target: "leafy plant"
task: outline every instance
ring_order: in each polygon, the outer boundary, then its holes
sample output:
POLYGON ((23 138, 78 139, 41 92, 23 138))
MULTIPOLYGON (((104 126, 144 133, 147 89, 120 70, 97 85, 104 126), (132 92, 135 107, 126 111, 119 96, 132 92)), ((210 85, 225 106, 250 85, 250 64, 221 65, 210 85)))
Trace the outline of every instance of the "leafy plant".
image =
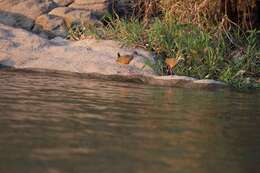
POLYGON ((260 50, 257 41, 257 35, 260 32, 256 30, 249 30, 246 32, 237 24, 227 18, 220 23, 214 25, 211 23, 212 29, 206 28, 202 28, 201 24, 193 21, 185 22, 174 15, 171 10, 164 9, 162 14, 156 17, 152 14, 149 22, 133 17, 129 19, 125 18, 121 18, 117 15, 106 16, 106 25, 100 28, 89 26, 75 26, 71 31, 70 36, 78 38, 82 35, 95 35, 96 37, 108 39, 116 39, 122 42, 126 45, 139 46, 153 52, 157 55, 157 59, 156 63, 146 62, 146 64, 152 67, 159 75, 166 75, 167 71, 165 59, 173 58, 179 61, 172 71, 178 75, 185 75, 202 79, 214 79, 223 81, 237 88, 257 88, 260 86, 255 83, 255 77, 259 77, 260 67, 260 50), (225 25, 226 20, 230 22, 229 29, 225 25))

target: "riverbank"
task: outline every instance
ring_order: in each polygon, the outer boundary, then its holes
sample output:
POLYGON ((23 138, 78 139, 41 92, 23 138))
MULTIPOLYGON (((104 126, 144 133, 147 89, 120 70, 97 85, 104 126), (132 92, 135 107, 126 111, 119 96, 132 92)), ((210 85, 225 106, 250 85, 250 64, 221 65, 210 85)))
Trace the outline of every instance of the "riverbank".
POLYGON ((145 61, 153 62, 153 55, 147 51, 140 49, 122 47, 122 45, 118 42, 110 40, 103 40, 89 39, 78 41, 70 41, 59 37, 49 40, 27 31, 0 24, 0 37, 1 35, 0 45, 1 49, 0 54, 0 64, 3 66, 12 67, 18 69, 50 70, 87 74, 91 77, 102 79, 109 79, 119 81, 133 81, 146 84, 165 86, 171 86, 191 88, 220 88, 225 87, 224 83, 211 80, 196 80, 198 79, 182 76, 158 76, 151 66, 146 65, 145 61), (116 63, 117 52, 128 54, 132 54, 136 50, 138 54, 129 65, 124 65, 116 63))
MULTIPOLYGON (((239 41, 244 43, 235 48, 233 43, 229 44, 222 35, 215 35, 204 31, 194 25, 178 23, 171 15, 161 15, 157 18, 147 18, 140 20, 133 18, 129 19, 110 16, 105 15, 111 6, 110 1, 100 0, 95 2, 74 0, 62 1, 34 1, 30 0, 22 1, 18 0, 15 4, 8 1, 0 2, 0 23, 0 33, 1 37, 0 44, 0 65, 25 69, 44 69, 83 73, 99 75, 122 80, 130 78, 149 84, 184 87, 217 88, 229 85, 236 88, 243 89, 259 88, 259 75, 259 50, 257 46, 256 30, 239 41), (131 55, 137 52, 132 62, 126 66, 116 62, 118 52, 122 55, 131 55), (167 58, 175 63, 170 65, 166 63, 167 58), (26 10, 30 6, 31 10, 26 10)), ((122 5, 117 4, 116 8, 120 12, 122 5)))
POLYGON ((104 18, 106 25, 99 27, 94 27, 90 25, 74 25, 69 32, 69 38, 73 40, 78 40, 88 37, 94 37, 98 39, 110 39, 117 40, 125 45, 135 47, 141 47, 148 51, 153 52, 157 58, 155 64, 148 64, 160 75, 167 75, 171 74, 188 76, 200 79, 212 79, 221 81, 234 88, 239 89, 251 89, 260 88, 259 82, 260 80, 260 53, 259 30, 255 29, 243 29, 226 17, 222 20, 226 21, 217 25, 207 26, 212 28, 204 28, 192 23, 182 23, 166 11, 158 17, 153 17, 148 20, 143 19, 139 19, 135 16, 130 18, 121 18, 118 16, 108 16, 104 18))

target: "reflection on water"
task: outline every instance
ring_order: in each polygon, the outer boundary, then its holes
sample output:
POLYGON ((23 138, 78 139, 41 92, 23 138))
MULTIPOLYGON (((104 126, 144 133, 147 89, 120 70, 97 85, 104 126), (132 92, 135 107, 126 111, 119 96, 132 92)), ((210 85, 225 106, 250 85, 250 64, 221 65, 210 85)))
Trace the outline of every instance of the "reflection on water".
POLYGON ((259 93, 239 93, 227 91, 205 91, 157 87, 107 81, 103 81, 53 74, 16 72, 9 71, 0 71, 0 173, 149 173, 255 173, 260 172, 260 122, 259 93))

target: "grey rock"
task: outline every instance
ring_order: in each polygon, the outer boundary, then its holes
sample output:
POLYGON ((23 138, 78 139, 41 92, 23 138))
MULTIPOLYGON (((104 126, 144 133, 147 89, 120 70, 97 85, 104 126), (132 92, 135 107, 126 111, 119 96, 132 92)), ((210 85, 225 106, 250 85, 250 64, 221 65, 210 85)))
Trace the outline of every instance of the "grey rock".
POLYGON ((182 76, 173 75, 171 76, 154 76, 147 82, 154 85, 168 86, 175 87, 180 87, 189 86, 187 85, 191 86, 191 85, 195 79, 190 77, 182 76))
POLYGON ((66 37, 67 35, 67 28, 65 23, 63 19, 63 18, 57 16, 45 14, 43 15, 42 15, 36 19, 35 24, 33 30, 36 34, 37 33, 45 34, 48 38, 52 38, 57 36, 66 37))
POLYGON ((80 9, 76 9, 68 7, 60 7, 54 9, 50 12, 48 13, 51 15, 58 16, 63 18, 66 24, 66 26, 70 27, 71 26, 74 24, 80 24, 95 25, 100 24, 100 21, 94 16, 93 16, 91 11, 80 9))
POLYGON ((66 37, 68 30, 66 27, 69 27, 73 24, 79 24, 79 23, 91 25, 99 25, 103 24, 98 20, 106 12, 107 6, 107 1, 101 0, 81 0, 42 0, 0 0, 0 23, 21 28, 28 30, 32 30, 40 35, 49 37, 58 36, 66 37))
POLYGON ((98 19, 100 19, 107 13, 109 13, 109 10, 111 2, 110 0, 87 0, 89 1, 83 0, 75 0, 69 7, 71 8, 84 10, 89 11, 91 11, 92 16, 93 16, 98 19))
POLYGON ((205 79, 201 80, 196 80, 194 81, 194 85, 199 88, 217 88, 215 87, 221 88, 226 87, 226 84, 222 82, 208 79, 205 79))
POLYGON ((154 71, 149 67, 145 65, 145 61, 152 58, 150 54, 143 50, 137 50, 139 54, 129 65, 116 64, 117 51, 123 54, 129 54, 133 53, 134 49, 122 48, 122 45, 115 41, 109 40, 97 40, 93 39, 74 42, 72 41, 66 41, 60 38, 56 38, 52 40, 45 39, 21 29, 14 28, 0 24, 0 36, 4 36, 5 40, 1 39, 0 42, 0 61, 9 58, 15 63, 11 67, 20 68, 35 68, 55 70, 83 73, 96 73, 106 75, 153 75, 154 71), (22 45, 18 47, 13 47, 11 43, 14 42, 22 45), (10 34, 6 34, 6 32, 12 32, 12 37, 10 34), (11 44, 5 44, 7 39, 11 44), (5 45, 4 49, 1 48, 5 45))
POLYGON ((74 3, 72 3, 69 7, 77 9, 91 10, 94 11, 103 11, 107 9, 108 8, 109 0, 75 0, 74 3))
POLYGON ((67 6, 74 2, 74 0, 52 0, 59 6, 67 6))
POLYGON ((44 13, 46 13, 52 9, 56 7, 56 3, 55 3, 51 0, 4 0, 0 1, 0 22, 9 25, 23 28, 29 30, 31 29, 33 25, 36 18, 44 13))

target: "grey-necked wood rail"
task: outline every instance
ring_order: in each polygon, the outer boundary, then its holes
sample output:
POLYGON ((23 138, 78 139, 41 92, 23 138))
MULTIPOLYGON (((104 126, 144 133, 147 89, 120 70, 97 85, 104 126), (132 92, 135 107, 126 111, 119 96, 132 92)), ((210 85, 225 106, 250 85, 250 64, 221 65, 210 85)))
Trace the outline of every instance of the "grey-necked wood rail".
POLYGON ((166 57, 165 62, 167 69, 167 73, 171 72, 170 73, 171 76, 173 73, 173 68, 177 65, 178 61, 176 58, 167 58, 166 57))
POLYGON ((117 54, 117 58, 116 62, 120 64, 128 64, 133 60, 135 55, 137 55, 137 52, 136 51, 134 52, 130 55, 125 54, 127 55, 120 55, 119 51, 117 54))

